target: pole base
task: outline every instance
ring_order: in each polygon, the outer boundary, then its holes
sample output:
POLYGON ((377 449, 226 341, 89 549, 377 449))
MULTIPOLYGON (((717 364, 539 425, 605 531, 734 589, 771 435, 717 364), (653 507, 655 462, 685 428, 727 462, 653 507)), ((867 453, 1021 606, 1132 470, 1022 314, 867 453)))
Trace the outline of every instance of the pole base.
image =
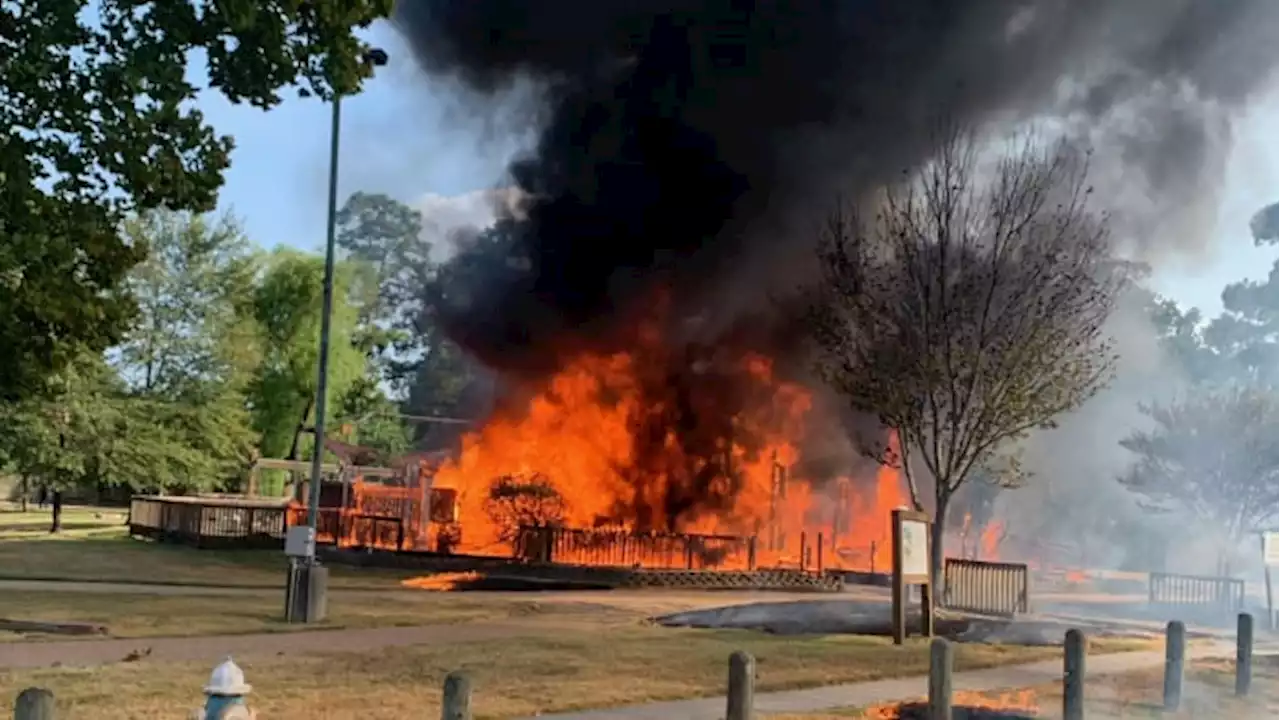
POLYGON ((310 563, 291 559, 288 572, 285 599, 285 621, 292 624, 299 623, 308 624, 322 622, 327 616, 327 593, 329 581, 329 569, 314 562, 310 563))

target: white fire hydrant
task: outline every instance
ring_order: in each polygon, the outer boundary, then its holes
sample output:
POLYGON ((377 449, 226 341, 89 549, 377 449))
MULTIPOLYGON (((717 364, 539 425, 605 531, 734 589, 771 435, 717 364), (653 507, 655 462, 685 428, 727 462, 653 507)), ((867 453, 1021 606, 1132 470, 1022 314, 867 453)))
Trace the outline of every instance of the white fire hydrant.
POLYGON ((229 656, 224 662, 214 668, 208 684, 203 690, 206 700, 203 710, 194 710, 191 716, 193 720, 255 720, 256 714, 246 705, 246 697, 251 691, 251 686, 246 683, 243 672, 229 656))

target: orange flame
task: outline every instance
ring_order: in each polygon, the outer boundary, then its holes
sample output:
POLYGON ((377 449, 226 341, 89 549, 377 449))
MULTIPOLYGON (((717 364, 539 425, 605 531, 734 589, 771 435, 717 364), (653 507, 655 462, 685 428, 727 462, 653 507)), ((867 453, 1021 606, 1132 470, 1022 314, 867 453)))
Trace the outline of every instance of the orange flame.
MULTIPOLYGON (((641 347, 637 352, 580 356, 555 375, 520 415, 501 414, 463 439, 460 456, 438 469, 433 486, 456 490, 460 540, 455 549, 468 553, 510 553, 511 535, 493 516, 493 487, 502 478, 517 478, 557 501, 522 511, 543 513, 557 524, 575 528, 608 527, 636 531, 755 537, 755 560, 759 566, 830 566, 887 571, 890 563, 890 511, 907 503, 897 470, 882 467, 874 479, 843 478, 819 486, 789 472, 801 458, 799 446, 811 408, 811 394, 801 386, 776 379, 770 359, 747 352, 731 365, 736 381, 744 386, 748 400, 735 405, 727 436, 716 440, 717 459, 690 453, 670 427, 649 419, 678 411, 695 418, 724 409, 697 406, 710 398, 694 394, 691 408, 678 409, 646 396, 643 374, 670 358, 653 356, 653 348, 641 347), (675 513, 670 506, 697 481, 706 497, 675 513), (639 437, 656 426, 667 434, 659 437, 639 437)), ((743 564, 748 558, 739 552, 723 564, 743 564)))

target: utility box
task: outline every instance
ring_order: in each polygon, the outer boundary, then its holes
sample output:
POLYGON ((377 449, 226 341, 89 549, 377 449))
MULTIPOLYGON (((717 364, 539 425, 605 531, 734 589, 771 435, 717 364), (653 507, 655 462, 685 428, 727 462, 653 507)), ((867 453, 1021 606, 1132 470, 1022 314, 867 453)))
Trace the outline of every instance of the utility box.
POLYGON ((286 588, 285 607, 286 623, 315 623, 323 621, 327 615, 327 592, 329 575, 328 568, 311 562, 290 558, 288 580, 286 588))
POLYGON ((316 536, 315 529, 309 526, 292 526, 287 528, 285 539, 285 553, 289 558, 309 559, 315 557, 315 540, 316 536))

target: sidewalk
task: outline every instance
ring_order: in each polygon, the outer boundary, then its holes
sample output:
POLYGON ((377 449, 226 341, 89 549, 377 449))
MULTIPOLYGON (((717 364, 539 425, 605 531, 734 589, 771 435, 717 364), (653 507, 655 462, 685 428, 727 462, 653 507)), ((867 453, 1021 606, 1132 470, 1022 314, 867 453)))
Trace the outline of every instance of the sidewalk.
POLYGON ((238 659, 331 652, 363 652, 392 647, 441 643, 450 644, 555 633, 557 628, 554 623, 527 621, 332 630, 306 630, 238 635, 65 641, 0 643, 0 670, 54 666, 91 666, 121 662, 128 658, 149 661, 206 661, 215 663, 230 655, 238 659))
MULTIPOLYGON (((819 712, 836 708, 861 707, 921 697, 927 695, 928 677, 914 677, 881 680, 783 692, 757 693, 754 707, 758 714, 819 712)), ((665 702, 562 714, 545 714, 522 720, 668 720, 675 717, 684 720, 723 720, 726 700, 722 695, 714 698, 665 702)), ((952 688, 956 691, 994 691, 1027 687, 1062 681, 1062 661, 1056 660, 954 673, 952 688)), ((1162 666, 1164 661, 1163 652, 1144 651, 1089 656, 1086 663, 1086 677, 1114 674, 1162 666)), ((1231 656, 1235 649, 1222 645, 1188 649, 1188 659, 1231 656)))

